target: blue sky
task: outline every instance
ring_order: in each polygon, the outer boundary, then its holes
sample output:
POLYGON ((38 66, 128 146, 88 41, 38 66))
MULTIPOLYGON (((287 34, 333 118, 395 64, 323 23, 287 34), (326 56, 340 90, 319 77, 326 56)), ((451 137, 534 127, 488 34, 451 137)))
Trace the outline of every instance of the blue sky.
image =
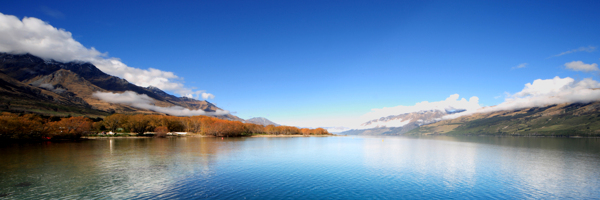
MULTIPOLYGON (((599 51, 580 51, 558 56, 552 56, 582 47, 588 48, 600 46, 600 18, 598 1, 393 1, 193 1, 184 3, 164 1, 56 1, 5 1, 0 8, 1 13, 22 18, 26 16, 38 18, 55 27, 71 32, 73 38, 88 48, 92 47, 122 61, 129 66, 143 69, 153 68, 172 72, 183 79, 185 86, 205 90, 216 97, 209 100, 243 118, 265 117, 279 123, 301 126, 325 126, 315 121, 340 120, 361 116, 375 108, 409 105, 424 101, 442 101, 454 93, 466 98, 477 96, 481 105, 488 106, 502 103, 506 93, 520 92, 526 84, 538 79, 550 79, 556 76, 573 78, 577 80, 590 77, 596 79, 597 73, 576 72, 565 68, 565 62, 580 61, 588 64, 600 62, 599 51), (527 62, 524 68, 515 67, 527 62)), ((336 127, 344 123, 329 123, 336 127)))

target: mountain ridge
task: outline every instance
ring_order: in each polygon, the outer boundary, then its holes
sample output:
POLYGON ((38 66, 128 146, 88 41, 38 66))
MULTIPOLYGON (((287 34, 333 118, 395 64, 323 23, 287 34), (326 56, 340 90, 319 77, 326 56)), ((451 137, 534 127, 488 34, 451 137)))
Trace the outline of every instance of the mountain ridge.
MULTIPOLYGON (((448 113, 446 110, 446 115, 435 116, 434 120, 421 124, 412 122, 400 127, 392 127, 378 126, 366 129, 354 129, 338 133, 349 135, 491 135, 514 136, 582 136, 586 137, 593 136, 600 136, 600 101, 585 103, 566 103, 519 109, 470 114, 452 119, 442 119, 442 117, 456 112, 448 113)), ((394 115, 362 123, 367 125, 382 120, 389 120, 400 119, 408 114, 394 115)))
MULTIPOLYGON (((62 105, 71 105, 79 103, 82 107, 92 108, 102 112, 111 113, 119 112, 126 113, 157 113, 159 112, 132 107, 128 105, 104 102, 91 95, 96 92, 104 92, 121 93, 127 91, 131 91, 141 95, 146 95, 155 100, 154 104, 158 106, 165 107, 178 106, 192 110, 202 110, 206 112, 214 112, 222 109, 207 101, 202 101, 184 97, 176 97, 165 92, 153 86, 145 87, 138 86, 131 83, 124 79, 109 75, 103 72, 91 63, 78 61, 66 62, 66 63, 53 60, 45 60, 31 54, 13 54, 0 52, 0 72, 5 75, 4 80, 7 81, 20 82, 28 86, 26 88, 38 89, 54 94, 49 94, 54 99, 62 99, 62 105)), ((242 121, 239 117, 229 114, 216 117, 233 120, 242 121)), ((19 97, 14 92, 8 96, 19 97)), ((30 95, 31 100, 42 97, 34 97, 30 95)), ((24 88, 20 86, 15 88, 24 88)), ((44 108, 35 108, 39 110, 44 108)))
POLYGON ((600 101, 586 103, 567 103, 528 108, 513 110, 507 110, 484 113, 477 113, 452 119, 442 121, 422 126, 412 130, 405 134, 412 135, 493 135, 516 136, 600 136, 600 101))

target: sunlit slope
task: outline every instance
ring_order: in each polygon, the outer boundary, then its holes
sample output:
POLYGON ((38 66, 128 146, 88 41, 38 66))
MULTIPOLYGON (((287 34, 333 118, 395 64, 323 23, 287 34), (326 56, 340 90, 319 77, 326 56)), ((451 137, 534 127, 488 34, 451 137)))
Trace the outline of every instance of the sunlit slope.
POLYGON ((577 103, 573 104, 563 104, 509 111, 502 111, 487 113, 479 113, 450 120, 446 120, 424 126, 411 130, 406 134, 421 134, 425 135, 434 134, 461 135, 509 135, 532 136, 591 136, 600 135, 600 102, 584 104, 577 103))
POLYGON ((25 84, 1 72, 0 73, 0 112, 27 112, 38 113, 46 115, 50 115, 65 116, 70 115, 74 116, 85 115, 92 117, 104 116, 109 114, 109 113, 94 109, 90 105, 78 98, 70 98, 45 89, 25 84))
MULTIPOLYGON (((192 110, 200 110, 211 113, 222 109, 207 101, 202 101, 190 98, 173 96, 155 87, 140 87, 120 78, 106 74, 90 63, 76 61, 64 63, 51 60, 45 60, 30 54, 19 55, 0 52, 0 88, 0 111, 17 112, 30 112, 51 115, 76 115, 101 116, 113 113, 136 114, 159 114, 159 112, 122 103, 109 103, 94 96, 95 92, 108 93, 120 93, 131 91, 139 95, 145 95, 152 99, 152 105, 159 107, 180 107, 192 110)), ((228 114, 216 116, 220 118, 241 121, 237 116, 228 114)))

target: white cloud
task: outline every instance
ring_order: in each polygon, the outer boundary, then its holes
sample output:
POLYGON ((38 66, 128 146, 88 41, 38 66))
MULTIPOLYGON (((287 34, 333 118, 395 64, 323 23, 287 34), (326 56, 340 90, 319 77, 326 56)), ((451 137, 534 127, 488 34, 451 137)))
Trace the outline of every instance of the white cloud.
POLYGON ((453 94, 446 99, 442 101, 432 102, 425 101, 417 103, 412 106, 405 106, 401 105, 393 107, 386 107, 379 109, 373 109, 368 113, 360 117, 365 121, 367 121, 380 118, 385 117, 392 115, 396 115, 421 111, 436 110, 444 111, 447 110, 460 110, 473 111, 482 107, 479 104, 479 97, 474 96, 467 100, 463 98, 459 100, 459 94, 453 94))
POLYGON ((48 83, 43 83, 45 84, 40 84, 39 86, 40 88, 44 88, 50 90, 54 90, 54 86, 53 85, 48 83))
POLYGON ((551 105, 567 103, 587 103, 600 100, 600 83, 590 78, 587 78, 580 81, 576 81, 569 77, 563 78, 557 77, 550 79, 538 79, 530 83, 525 84, 523 90, 512 95, 508 95, 504 102, 498 105, 479 109, 444 117, 445 119, 468 115, 475 113, 482 113, 506 110, 512 110, 536 107, 541 107, 551 105))
POLYGON ((65 89, 61 88, 55 88, 52 84, 48 83, 44 83, 39 85, 38 86, 38 87, 46 89, 54 92, 58 94, 59 94, 66 91, 65 89))
POLYGON ((201 95, 203 99, 213 99, 214 97, 214 95, 209 93, 202 93, 201 95))
POLYGON ((527 83, 522 91, 510 96, 502 103, 498 105, 496 109, 507 110, 511 110, 523 108, 545 106, 554 104, 571 103, 588 103, 594 101, 600 100, 600 83, 590 78, 587 78, 580 81, 576 81, 569 77, 563 78, 557 77, 550 79, 538 79, 531 83, 527 83))
POLYGON ((144 94, 138 94, 132 91, 127 91, 123 93, 99 92, 94 92, 93 96, 110 103, 117 103, 130 105, 137 108, 152 110, 154 111, 176 116, 184 116, 207 115, 222 115, 229 114, 229 112, 224 110, 218 110, 215 112, 206 112, 202 110, 192 110, 180 106, 164 107, 153 105, 154 100, 150 97, 144 94))
POLYGON ((44 59, 53 59, 61 62, 80 61, 89 62, 93 64, 105 73, 123 78, 134 84, 144 87, 152 86, 184 96, 193 96, 197 98, 204 97, 214 98, 214 95, 203 95, 205 91, 199 91, 183 86, 182 79, 173 73, 152 68, 146 69, 141 69, 128 66, 119 60, 119 58, 109 57, 107 53, 101 53, 93 47, 87 48, 73 38, 71 33, 63 29, 58 29, 39 19, 31 17, 26 17, 20 20, 16 16, 0 14, 0 52, 5 52, 17 54, 29 53, 40 57, 44 59))
POLYGON ((591 71, 600 71, 597 64, 595 63, 590 64, 586 64, 581 61, 571 61, 573 62, 565 63, 564 66, 568 69, 570 69, 576 71, 590 72, 591 71))
POLYGON ((583 51, 587 52, 591 52, 595 51, 597 47, 593 46, 590 46, 586 47, 582 47, 563 52, 559 54, 551 56, 552 57, 556 57, 560 56, 577 52, 583 52, 583 51))
POLYGON ((522 63, 517 66, 511 68, 513 69, 517 69, 524 68, 529 64, 527 63, 522 63))

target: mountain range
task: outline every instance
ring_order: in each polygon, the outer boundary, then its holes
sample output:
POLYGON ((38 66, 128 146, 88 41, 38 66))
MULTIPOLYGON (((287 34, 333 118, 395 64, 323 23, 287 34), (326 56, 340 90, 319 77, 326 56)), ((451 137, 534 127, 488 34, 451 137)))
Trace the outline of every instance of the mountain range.
POLYGON ((366 122, 361 125, 362 129, 355 129, 339 133, 349 135, 493 135, 516 136, 600 136, 600 101, 588 103, 568 103, 538 107, 471 114, 451 119, 442 119, 447 115, 456 113, 456 111, 422 111, 384 117, 366 122))
MULTIPOLYGON (((177 97, 152 86, 143 87, 130 83, 124 79, 106 74, 90 63, 74 61, 65 63, 52 60, 45 60, 30 54, 17 54, 0 53, 0 111, 42 114, 64 116, 71 115, 78 116, 101 117, 115 113, 134 114, 138 113, 159 114, 162 108, 176 108, 196 111, 200 110, 209 115, 224 110, 209 102, 185 97, 177 97), (143 107, 128 103, 108 102, 97 97, 98 93, 122 94, 133 93, 151 101, 151 106, 143 107)), ((441 120, 464 110, 427 110, 388 116, 370 120, 360 124, 360 128, 339 133, 350 135, 420 135, 437 134, 460 135, 516 135, 593 136, 600 135, 600 101, 588 103, 568 103, 539 107, 472 114, 452 119, 441 120)), ((264 125, 280 125, 261 117, 245 120, 225 112, 215 117, 264 125)))
MULTIPOLYGON (((71 115, 104 116, 114 113, 139 113, 158 114, 155 110, 142 108, 122 103, 109 103, 94 96, 95 93, 122 93, 130 91, 141 96, 145 95, 151 99, 153 106, 164 108, 173 107, 192 110, 202 110, 209 114, 218 111, 224 111, 208 101, 202 101, 190 98, 171 95, 155 87, 142 87, 133 84, 124 79, 106 74, 90 63, 74 61, 65 63, 52 60, 45 60, 30 54, 17 55, 6 53, 0 53, 0 111, 21 112, 26 112, 55 115, 71 115)), ((217 117, 232 120, 243 121, 240 117, 229 114, 215 116, 217 117)))
POLYGON ((435 134, 458 135, 480 135, 535 136, 596 136, 600 135, 600 101, 588 103, 568 103, 513 110, 482 113, 478 113, 453 119, 445 120, 430 124, 421 126, 405 133, 411 135, 424 135, 435 134))

